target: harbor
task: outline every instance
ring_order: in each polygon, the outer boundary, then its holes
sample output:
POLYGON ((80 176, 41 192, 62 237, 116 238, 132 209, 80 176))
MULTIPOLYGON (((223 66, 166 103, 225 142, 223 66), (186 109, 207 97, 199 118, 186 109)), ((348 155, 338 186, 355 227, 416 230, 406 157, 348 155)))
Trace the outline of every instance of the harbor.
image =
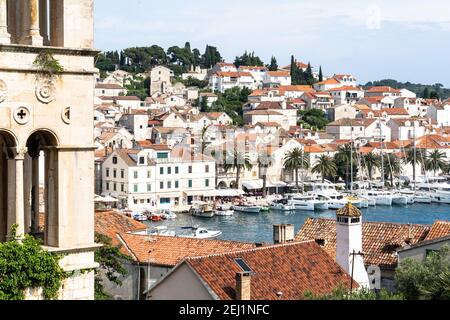
MULTIPOLYGON (((262 212, 258 214, 235 212, 233 216, 215 216, 211 218, 205 218, 197 217, 187 214, 178 214, 177 219, 157 222, 144 222, 151 227, 157 227, 164 226, 173 231, 181 231, 182 227, 197 226, 210 230, 219 230, 223 233, 217 239, 257 243, 271 243, 273 236, 273 225, 280 224, 294 224, 296 232, 300 229, 308 218, 314 218, 335 219, 336 214, 336 210, 326 210, 317 212, 303 211, 282 212, 276 211, 262 212)), ((429 225, 438 220, 442 220, 446 221, 450 220, 450 205, 432 203, 434 204, 416 204, 404 206, 378 206, 362 209, 363 217, 363 221, 429 225)))

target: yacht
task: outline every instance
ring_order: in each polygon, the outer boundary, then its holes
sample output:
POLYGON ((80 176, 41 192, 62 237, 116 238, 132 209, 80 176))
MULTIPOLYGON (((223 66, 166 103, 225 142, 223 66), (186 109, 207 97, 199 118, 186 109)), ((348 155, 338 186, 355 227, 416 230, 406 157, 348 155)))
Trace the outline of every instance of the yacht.
POLYGON ((276 211, 295 211, 296 208, 295 205, 291 204, 290 205, 286 199, 281 199, 283 200, 279 200, 273 201, 270 205, 270 209, 276 211))
POLYGON ((329 182, 327 183, 311 183, 306 186, 312 188, 312 191, 307 193, 309 194, 307 195, 316 196, 321 200, 327 201, 329 209, 335 210, 340 209, 344 207, 349 203, 351 203, 358 208, 367 208, 369 205, 368 201, 356 197, 346 196, 338 192, 335 185, 329 182))
POLYGON ((408 205, 408 197, 405 195, 400 194, 402 193, 393 193, 391 194, 392 200, 392 204, 395 205, 408 205))
POLYGON ((236 211, 246 213, 253 213, 257 214, 261 212, 262 208, 260 206, 250 205, 235 205, 234 207, 233 205, 233 210, 236 211))
POLYGON ((288 197, 288 202, 289 204, 294 206, 296 210, 311 211, 315 211, 328 210, 329 208, 328 204, 326 200, 319 200, 317 196, 303 195, 291 195, 289 196, 288 197))
POLYGON ((390 192, 374 190, 361 190, 360 193, 363 197, 370 199, 372 202, 374 201, 376 205, 388 206, 392 206, 393 204, 393 197, 391 193, 390 192))
POLYGON ((223 233, 220 231, 211 231, 204 228, 201 228, 197 226, 193 226, 195 227, 186 227, 182 229, 188 229, 192 231, 192 233, 185 235, 179 235, 179 237, 189 238, 202 239, 210 239, 219 237, 223 233))
POLYGON ((169 210, 162 210, 160 214, 163 219, 166 220, 175 220, 177 217, 177 215, 169 210))
POLYGON ((132 217, 134 220, 139 221, 147 221, 148 219, 148 217, 140 213, 134 213, 132 217))
POLYGON ((429 196, 434 203, 449 204, 450 204, 450 184, 439 181, 439 182, 434 183, 430 182, 426 183, 420 183, 418 186, 419 191, 423 193, 424 195, 429 196))

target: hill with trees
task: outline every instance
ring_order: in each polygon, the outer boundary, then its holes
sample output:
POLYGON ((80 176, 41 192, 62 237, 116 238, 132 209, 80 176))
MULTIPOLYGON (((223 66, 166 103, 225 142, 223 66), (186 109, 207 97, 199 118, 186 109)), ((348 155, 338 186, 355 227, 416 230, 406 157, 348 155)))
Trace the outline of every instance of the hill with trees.
POLYGON ((433 85, 427 85, 408 82, 403 83, 392 79, 382 79, 384 80, 368 82, 363 88, 367 89, 374 86, 389 86, 395 89, 407 89, 417 94, 417 96, 422 98, 441 99, 446 99, 450 97, 450 88, 444 88, 443 84, 437 83, 433 85))

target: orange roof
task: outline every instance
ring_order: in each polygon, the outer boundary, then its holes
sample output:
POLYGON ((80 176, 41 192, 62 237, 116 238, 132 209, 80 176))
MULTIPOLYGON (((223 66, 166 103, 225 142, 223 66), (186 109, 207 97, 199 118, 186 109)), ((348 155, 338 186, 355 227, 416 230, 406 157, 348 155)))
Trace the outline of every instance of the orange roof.
POLYGON ((279 123, 275 122, 259 122, 258 121, 257 126, 258 124, 265 127, 280 127, 281 125, 279 123))
POLYGON ((341 83, 336 80, 337 79, 332 78, 330 79, 328 79, 321 82, 316 83, 316 85, 320 85, 335 84, 339 84, 341 83))
POLYGON ((151 262, 152 264, 171 267, 175 266, 183 260, 189 257, 193 257, 202 255, 217 254, 233 251, 255 248, 255 244, 217 240, 208 240, 179 237, 151 236, 149 241, 149 236, 143 235, 138 235, 122 233, 120 237, 126 245, 128 251, 138 262, 145 263, 151 262))
MULTIPOLYGON (((308 68, 308 64, 302 63, 304 62, 296 61, 296 63, 297 67, 302 69, 306 69, 308 68)), ((284 67, 283 68, 283 69, 288 70, 292 69, 291 68, 291 64, 288 65, 284 67)))
POLYGON ((277 89, 279 90, 279 94, 281 95, 285 95, 286 92, 305 92, 316 91, 311 87, 313 86, 303 85, 291 85, 289 86, 279 86, 277 89))
POLYGON ((406 109, 402 108, 385 108, 387 109, 382 109, 381 112, 384 113, 384 112, 388 114, 389 115, 401 115, 408 116, 409 114, 406 109))
POLYGON ((331 92, 338 91, 363 91, 362 88, 353 86, 341 86, 343 87, 334 88, 326 91, 333 91, 331 92))
POLYGON ((376 87, 372 87, 366 92, 373 93, 384 93, 388 92, 393 93, 401 93, 401 91, 397 89, 393 89, 392 87, 386 86, 374 86, 376 87))
POLYGON ((266 73, 268 74, 268 75, 272 77, 290 77, 290 72, 284 71, 270 71, 266 73))
POLYGON ((235 78, 244 77, 251 77, 253 78, 252 74, 248 72, 218 72, 215 74, 219 77, 231 77, 235 78))
POLYGON ((236 274, 244 272, 234 259, 242 259, 252 271, 251 282, 251 300, 281 300, 277 293, 282 292, 282 300, 299 300, 306 299, 305 294, 308 291, 318 295, 330 294, 340 283, 350 284, 351 280, 349 275, 313 241, 265 247, 223 254, 187 259, 186 262, 209 288, 222 300, 236 300, 236 274))
POLYGON ((444 237, 450 235, 450 221, 436 221, 431 228, 425 240, 431 240, 444 237))

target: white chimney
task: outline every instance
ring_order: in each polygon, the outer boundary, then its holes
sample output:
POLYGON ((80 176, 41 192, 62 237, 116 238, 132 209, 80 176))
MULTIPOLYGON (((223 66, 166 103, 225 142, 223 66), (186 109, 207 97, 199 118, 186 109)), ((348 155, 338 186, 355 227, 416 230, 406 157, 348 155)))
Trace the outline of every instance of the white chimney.
POLYGON ((283 244, 287 243, 292 242, 295 240, 295 226, 291 224, 289 225, 274 225, 273 232, 274 244, 283 244))

